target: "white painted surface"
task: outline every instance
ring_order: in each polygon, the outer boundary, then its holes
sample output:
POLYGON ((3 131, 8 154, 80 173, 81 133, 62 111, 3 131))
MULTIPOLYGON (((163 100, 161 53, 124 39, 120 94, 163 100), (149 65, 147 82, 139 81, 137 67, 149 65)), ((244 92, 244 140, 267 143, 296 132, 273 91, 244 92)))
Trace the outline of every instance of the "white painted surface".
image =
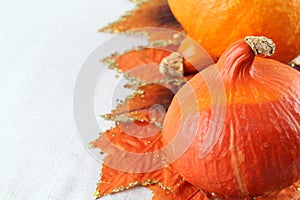
MULTIPOLYGON (((132 9, 134 4, 124 0, 97 1, 93 0, 82 1, 78 0, 0 0, 0 7, 0 158, 0 200, 39 200, 43 199, 58 200, 87 200, 92 199, 96 183, 99 177, 101 164, 92 158, 84 148, 76 132, 73 116, 72 105, 72 97, 76 78, 82 64, 92 50, 104 41, 110 35, 96 32, 98 28, 116 19, 127 10, 132 9)), ((106 200, 115 199, 127 199, 134 200, 151 198, 151 192, 143 188, 139 188, 132 191, 102 198, 106 200)))
MULTIPOLYGON (((76 78, 82 64, 92 50, 111 35, 95 32, 99 28, 116 19, 127 10, 133 8, 133 4, 125 0, 115 0, 103 1, 89 0, 85 1, 75 0, 0 0, 0 7, 0 158, 0 200, 40 200, 44 199, 55 200, 92 200, 96 183, 99 177, 101 164, 92 158, 84 148, 76 132, 73 119, 72 98, 76 78)), ((140 188, 110 196, 104 197, 103 200, 121 200, 128 199, 132 200, 151 199, 151 191, 141 188, 140 188)))

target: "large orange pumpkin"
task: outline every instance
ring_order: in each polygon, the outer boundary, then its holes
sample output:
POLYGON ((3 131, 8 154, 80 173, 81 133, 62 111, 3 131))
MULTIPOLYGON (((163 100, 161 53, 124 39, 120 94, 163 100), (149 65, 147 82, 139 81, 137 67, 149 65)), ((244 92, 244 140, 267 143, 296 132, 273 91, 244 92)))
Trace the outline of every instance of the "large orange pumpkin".
POLYGON ((300 0, 212 0, 208 1, 200 0, 168 0, 169 5, 174 15, 186 31, 188 35, 198 41, 216 61, 227 47, 234 41, 247 35, 264 35, 272 39, 276 44, 277 50, 273 57, 275 59, 284 62, 288 62, 300 54, 300 0))
POLYGON ((281 189, 290 185, 300 178, 300 73, 287 65, 274 60, 255 56, 255 55, 264 52, 269 55, 274 49, 271 41, 263 37, 250 37, 243 40, 239 40, 227 49, 215 66, 211 66, 196 75, 183 86, 174 97, 167 113, 162 133, 165 145, 171 147, 167 157, 171 161, 177 159, 174 164, 178 172, 189 182, 208 192, 222 195, 228 199, 248 199, 264 193, 281 189))

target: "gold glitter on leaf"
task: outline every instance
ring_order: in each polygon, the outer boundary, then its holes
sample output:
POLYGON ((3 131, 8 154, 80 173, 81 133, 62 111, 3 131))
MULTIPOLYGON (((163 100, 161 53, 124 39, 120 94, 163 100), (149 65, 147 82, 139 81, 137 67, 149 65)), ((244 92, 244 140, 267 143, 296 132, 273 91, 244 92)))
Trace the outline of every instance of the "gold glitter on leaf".
POLYGON ((153 200, 197 200, 209 200, 203 192, 197 188, 187 182, 184 181, 184 183, 180 185, 177 192, 175 193, 171 193, 154 186, 153 186, 148 187, 152 190, 153 194, 153 200))
POLYGON ((116 22, 114 22, 105 27, 100 29, 99 31, 109 32, 116 33, 125 31, 136 28, 153 27, 158 27, 172 29, 178 31, 183 31, 183 29, 179 23, 176 20, 170 10, 168 5, 167 0, 135 0, 138 6, 134 10, 129 12, 124 15, 116 22))
MULTIPOLYGON (((166 83, 163 76, 159 71, 159 65, 147 65, 148 68, 153 67, 145 73, 145 69, 140 70, 136 70, 137 66, 154 63, 160 63, 163 58, 170 54, 170 53, 160 49, 141 49, 125 53, 111 58, 107 64, 111 63, 115 63, 113 69, 121 72, 124 74, 130 72, 130 76, 137 78, 144 83, 136 89, 134 93, 125 100, 120 102, 116 109, 109 114, 102 116, 104 119, 116 121, 115 127, 101 134, 95 141, 91 142, 92 147, 99 148, 106 153, 101 178, 97 186, 95 197, 98 198, 102 196, 119 192, 138 186, 143 186, 152 189, 155 193, 153 199, 159 199, 164 195, 174 198, 184 199, 189 196, 198 193, 198 189, 189 186, 169 163, 163 154, 153 153, 163 147, 160 132, 165 113, 175 93, 180 86, 171 81, 166 83), (139 153, 150 158, 146 161, 133 160, 125 156, 123 152, 139 153), (158 165, 162 166, 157 169, 147 171, 139 173, 128 172, 137 167, 141 169, 158 165), (118 169, 111 166, 118 166, 118 169), (159 80, 164 80, 161 84, 159 80), (126 168, 130 170, 120 170, 126 168), (182 183, 186 186, 181 187, 182 183), (155 188, 160 189, 156 192, 155 188)), ((132 77, 128 79, 132 82, 132 77)))
MULTIPOLYGON (((137 173, 131 173, 115 169, 105 164, 104 163, 102 170, 102 175, 97 187, 97 197, 125 190, 139 185, 144 186, 155 185, 160 188, 173 193, 177 191, 179 186, 182 184, 182 178, 171 166, 149 172, 137 173)), ((133 152, 137 153, 152 152, 161 148, 162 147, 161 136, 158 132, 152 136, 145 138, 139 138, 126 134, 129 133, 118 125, 116 127, 106 132, 91 144, 97 148, 100 148, 109 154, 105 159, 110 163, 113 162, 119 164, 125 163, 121 155, 125 152, 133 152), (111 132, 116 136, 112 137, 111 132), (109 143, 106 142, 108 139, 109 143)), ((126 167, 131 168, 139 164, 144 165, 146 164, 151 166, 153 163, 131 162, 130 158, 126 158, 126 167)), ((140 129, 140 133, 145 133, 145 129, 140 129)), ((161 159, 163 161, 162 157, 157 156, 157 159, 161 159)))

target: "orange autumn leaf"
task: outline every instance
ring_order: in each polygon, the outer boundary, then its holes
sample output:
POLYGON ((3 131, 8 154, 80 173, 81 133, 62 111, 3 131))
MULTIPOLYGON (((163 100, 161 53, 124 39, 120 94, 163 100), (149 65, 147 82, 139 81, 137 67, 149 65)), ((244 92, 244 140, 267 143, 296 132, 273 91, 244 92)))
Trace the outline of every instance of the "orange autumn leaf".
MULTIPOLYGON (((158 149, 162 146, 161 140, 161 136, 159 133, 160 130, 152 126, 148 126, 147 127, 148 123, 144 123, 143 122, 144 126, 138 125, 134 123, 128 122, 118 122, 116 126, 112 129, 108 130, 95 140, 91 144, 96 147, 100 148, 105 152, 109 153, 108 157, 109 156, 115 156, 109 154, 115 154, 124 153, 120 151, 128 152, 143 153, 152 152, 158 149), (140 128, 132 132, 127 131, 133 128, 136 128, 137 125, 140 128)), ((115 158, 117 163, 119 161, 116 159, 123 159, 121 158, 115 158)))
POLYGON ((157 104, 161 106, 165 109, 167 109, 177 89, 175 86, 172 88, 168 88, 163 85, 159 84, 148 84, 138 88, 139 93, 135 93, 131 96, 126 99, 123 103, 116 107, 116 109, 112 111, 112 115, 115 115, 129 112, 133 113, 130 115, 134 116, 136 110, 137 111, 142 111, 150 108, 157 104))
POLYGON ((105 27, 100 29, 99 31, 112 32, 116 33, 117 32, 121 32, 129 30, 136 28, 153 27, 159 27, 171 29, 178 31, 182 31, 183 29, 179 23, 175 19, 169 8, 167 0, 150 0, 146 1, 142 1, 138 3, 136 8, 120 18, 119 21, 114 22, 105 27))
POLYGON ((108 154, 105 158, 102 170, 102 175, 97 187, 96 197, 100 197, 106 194, 110 194, 139 185, 155 188, 169 192, 159 194, 160 198, 165 194, 169 197, 171 192, 173 197, 192 196, 198 189, 187 187, 186 183, 178 173, 169 165, 168 161, 164 159, 163 153, 155 153, 163 147, 161 139, 160 128, 157 123, 163 123, 164 115, 175 93, 180 85, 171 83, 160 82, 165 78, 159 71, 159 64, 164 57, 171 54, 165 50, 148 48, 139 50, 129 51, 120 56, 114 58, 116 61, 116 70, 120 70, 124 73, 130 73, 130 76, 137 77, 144 82, 137 88, 136 92, 105 117, 110 119, 116 121, 116 126, 102 134, 100 137, 91 143, 95 148, 99 148, 108 154), (131 153, 139 153, 143 160, 136 156, 130 157, 131 153), (137 70, 138 66, 143 66, 146 65, 146 69, 141 70, 137 70), (178 192, 179 188, 184 183, 183 191, 185 192, 178 192), (146 171, 143 172, 136 172, 142 169, 146 171), (130 154, 124 158, 124 153, 130 154), (159 83, 152 83, 155 79, 159 83))
POLYGON ((179 188, 177 192, 175 193, 173 193, 163 190, 162 189, 151 185, 151 186, 148 187, 152 190, 153 194, 153 200, 175 200, 173 199, 180 200, 209 200, 203 192, 197 188, 193 186, 187 182, 184 182, 179 188))
POLYGON ((183 76, 179 79, 176 79, 176 84, 174 84, 168 76, 162 74, 159 69, 159 64, 164 57, 168 56, 170 52, 163 49, 144 48, 139 50, 133 50, 126 52, 122 55, 113 58, 115 61, 115 66, 118 71, 122 71, 129 82, 125 87, 136 88, 133 94, 127 97, 123 103, 118 105, 112 112, 103 116, 106 119, 117 121, 127 121, 129 120, 149 122, 153 119, 157 122, 162 123, 164 118, 160 116, 165 113, 174 95, 177 91, 180 85, 184 84, 186 80, 183 76))
MULTIPOLYGON (((102 170, 102 177, 97 186, 97 198, 107 194, 111 194, 138 186, 145 186, 152 190, 154 195, 153 200, 169 200, 173 199, 184 200, 188 199, 193 200, 208 200, 205 195, 195 187, 184 181, 180 175, 169 165, 161 169, 150 172, 140 173, 131 173, 118 170, 104 164, 102 170)), ((160 134, 152 137, 139 139, 135 137, 128 135, 117 126, 114 128, 106 132, 95 141, 92 144, 96 147, 100 148, 105 151, 107 151, 114 156, 110 158, 115 162, 122 154, 115 153, 113 149, 107 148, 104 137, 105 135, 114 146, 122 148, 122 152, 133 150, 138 153, 145 153, 145 150, 149 152, 160 149, 162 146, 160 134)), ((134 167, 129 164, 136 165, 137 161, 133 162, 128 161, 129 168, 134 167)))
POLYGON ((184 32, 182 26, 177 22, 169 8, 167 0, 133 0, 137 3, 135 9, 127 12, 125 15, 121 16, 119 20, 111 23, 104 27, 98 30, 101 32, 107 32, 114 33, 127 32, 137 34, 146 34, 149 41, 156 41, 166 42, 169 40, 173 39, 174 33, 156 29, 154 27, 158 27, 179 32, 184 32), (145 27, 152 27, 155 29, 145 29, 145 27))
POLYGON ((160 112, 165 112, 169 105, 174 95, 182 84, 184 84, 192 76, 183 77, 174 79, 161 73, 159 63, 167 56, 171 53, 165 49, 149 48, 142 48, 140 49, 135 49, 128 51, 121 55, 115 55, 109 58, 110 63, 115 63, 113 69, 115 69, 122 72, 129 81, 124 87, 136 88, 134 93, 126 98, 124 102, 120 104, 110 113, 103 116, 106 119, 117 121, 125 121, 131 120, 149 122, 154 118, 156 122, 163 123, 163 118, 159 117, 160 112))
MULTIPOLYGON (((107 166, 108 165, 103 165, 102 172, 102 177, 97 186, 98 195, 96 197, 100 197, 104 195, 111 194, 118 192, 138 186, 144 186, 148 187, 152 185, 151 189, 152 188, 158 188, 162 190, 166 190, 170 193, 173 193, 172 188, 163 184, 166 182, 166 179, 160 180, 163 174, 168 174, 169 171, 169 176, 172 176, 173 181, 179 182, 181 178, 179 175, 171 173, 171 170, 166 171, 158 171, 147 174, 148 173, 125 173, 127 172, 120 173, 120 171, 114 169, 107 166)), ((178 189, 175 186, 174 189, 178 189)))
MULTIPOLYGON (((160 72, 160 64, 163 59, 167 57, 178 49, 180 42, 178 41, 176 42, 172 40, 168 40, 167 44, 157 44, 159 45, 163 45, 162 47, 158 46, 152 46, 146 47, 134 48, 125 52, 121 54, 114 54, 108 57, 103 59, 104 62, 109 65, 110 68, 124 73, 124 76, 129 80, 138 82, 138 84, 151 83, 162 83, 162 81, 168 77, 160 72)), ((184 64, 184 73, 186 70, 189 74, 190 65, 187 69, 184 64)), ((184 63, 188 63, 186 60, 184 63)))
POLYGON ((142 49, 129 51, 122 55, 117 57, 116 59, 116 63, 118 67, 118 69, 128 73, 132 77, 140 79, 142 81, 148 82, 152 82, 156 80, 160 80, 164 78, 164 77, 159 71, 159 64, 164 57, 168 56, 171 52, 164 49, 148 48, 144 48, 142 49))
MULTIPOLYGON (((101 180, 98 184, 97 189, 99 196, 113 193, 120 190, 124 187, 128 189, 134 186, 141 185, 145 186, 154 184, 171 192, 176 192, 183 181, 181 176, 171 167, 169 165, 153 171, 147 171, 139 173, 129 172, 131 170, 137 168, 142 170, 147 168, 151 169, 158 161, 160 163, 165 162, 160 154, 156 154, 156 156, 150 157, 150 159, 138 160, 138 157, 125 157, 123 156, 129 153, 139 153, 145 157, 147 157, 147 153, 153 152, 160 149, 162 147, 161 136, 159 132, 151 133, 151 136, 146 138, 138 138, 132 135, 128 134, 118 125, 114 128, 107 131, 96 140, 91 143, 94 147, 99 148, 108 153, 103 166, 101 180), (158 160, 156 162, 154 158, 158 160)), ((152 131, 155 129, 140 129, 141 132, 148 134, 150 133, 146 131, 152 131)), ((143 156, 140 157, 143 159, 143 156)))
MULTIPOLYGON (((142 65, 149 64, 154 64, 152 63, 158 64, 164 57, 168 56, 171 52, 169 52, 163 49, 145 48, 141 49, 134 49, 130 51, 129 51, 122 55, 116 58, 117 60, 118 68, 124 71, 128 71, 132 69, 137 68, 142 65)), ((145 73, 146 72, 142 73, 145 74, 145 73)))

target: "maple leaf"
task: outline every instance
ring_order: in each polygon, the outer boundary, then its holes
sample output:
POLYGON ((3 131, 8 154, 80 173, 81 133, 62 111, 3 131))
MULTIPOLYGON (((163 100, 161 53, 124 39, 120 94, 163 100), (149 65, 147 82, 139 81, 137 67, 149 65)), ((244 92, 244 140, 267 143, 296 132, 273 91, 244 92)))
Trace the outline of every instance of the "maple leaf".
MULTIPOLYGON (((118 126, 105 133, 92 143, 95 147, 100 148, 105 152, 109 152, 103 164, 101 180, 98 184, 97 191, 99 191, 99 196, 113 193, 139 185, 144 186, 155 185, 166 190, 173 193, 177 191, 179 186, 183 183, 182 177, 170 166, 165 163, 166 166, 160 166, 158 170, 148 171, 158 164, 163 164, 164 158, 159 154, 155 154, 147 159, 147 154, 152 152, 161 148, 161 134, 155 134, 154 136, 146 138, 138 138, 127 134, 118 126), (134 156, 126 156, 130 153, 139 153, 140 157, 134 156), (130 172, 136 170, 145 170, 145 172, 130 172)), ((143 133, 144 129, 142 129, 143 133)))
POLYGON ((159 151, 163 146, 160 132, 165 113, 168 108, 175 93, 186 80, 177 77, 175 82, 168 77, 165 77, 159 70, 159 65, 154 63, 159 63, 171 52, 160 49, 143 48, 145 49, 134 50, 128 51, 121 55, 109 58, 115 62, 114 69, 125 74, 125 77, 131 82, 135 82, 137 86, 133 95, 129 96, 126 100, 110 113, 104 116, 105 119, 112 120, 116 122, 115 128, 108 130, 91 143, 95 148, 99 148, 107 154, 104 161, 101 178, 97 186, 96 194, 96 198, 109 194, 125 190, 139 185, 148 187, 154 191, 154 199, 178 198, 183 199, 198 193, 198 189, 194 187, 190 187, 166 159, 164 153, 159 151), (140 68, 137 66, 147 66, 140 68))
POLYGON ((139 1, 135 1, 137 4, 136 9, 128 12, 124 15, 117 21, 112 23, 105 27, 100 29, 99 31, 102 31, 116 33, 125 31, 130 30, 136 28, 153 27, 157 27, 166 28, 178 31, 183 31, 183 29, 177 21, 170 10, 167 0, 141 0, 139 1))
POLYGON ((153 193, 153 200, 175 200, 173 199, 180 200, 209 200, 205 193, 194 186, 187 182, 183 182, 178 189, 177 193, 173 193, 166 191, 154 186, 149 186, 153 193))

